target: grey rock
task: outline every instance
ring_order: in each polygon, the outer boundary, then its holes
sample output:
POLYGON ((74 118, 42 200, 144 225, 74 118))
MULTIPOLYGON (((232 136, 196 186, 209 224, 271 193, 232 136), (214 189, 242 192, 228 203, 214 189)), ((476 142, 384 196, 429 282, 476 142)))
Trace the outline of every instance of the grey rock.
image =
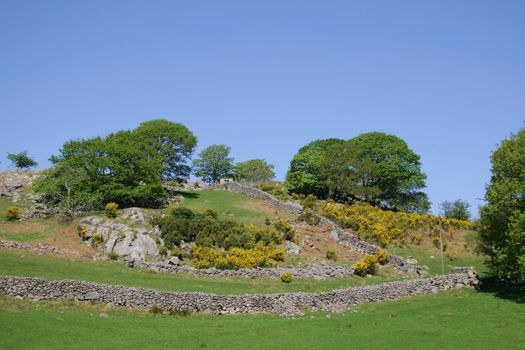
POLYGON ((99 299, 100 295, 98 292, 94 291, 89 291, 91 292, 87 292, 84 296, 84 299, 87 300, 95 300, 99 299))
POLYGON ((293 254, 300 254, 302 251, 301 247, 295 243, 290 241, 286 241, 285 245, 285 249, 286 253, 293 254))

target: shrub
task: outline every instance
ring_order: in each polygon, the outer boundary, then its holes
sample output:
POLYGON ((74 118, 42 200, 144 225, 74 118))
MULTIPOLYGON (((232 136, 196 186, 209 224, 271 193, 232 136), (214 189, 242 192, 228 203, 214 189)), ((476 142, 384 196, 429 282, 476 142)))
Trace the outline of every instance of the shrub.
POLYGON ((337 256, 335 250, 331 249, 330 249, 328 250, 327 250, 326 254, 326 258, 330 260, 334 260, 333 261, 337 260, 337 256))
POLYGON ((370 255, 365 255, 362 259, 362 260, 355 264, 354 269, 354 273, 357 275, 361 276, 365 276, 368 274, 374 274, 377 272, 378 264, 378 260, 376 256, 370 255))
POLYGON ((113 251, 112 250, 109 254, 108 252, 108 257, 112 260, 118 260, 120 256, 120 255, 113 251))
POLYGON ((286 283, 290 283, 292 280, 292 274, 290 272, 286 271, 280 275, 280 278, 281 282, 286 283))
POLYGON ((105 209, 105 215, 109 218, 114 218, 117 216, 118 204, 113 202, 110 202, 106 204, 105 209))
POLYGON ((306 209, 299 215, 298 219, 305 222, 310 225, 313 226, 317 226, 319 223, 321 219, 314 211, 310 209, 306 209))
POLYGON ((79 236, 82 240, 85 240, 87 235, 88 231, 87 227, 80 225, 78 225, 77 228, 77 232, 79 236))
POLYGON ((162 314, 164 313, 163 309, 156 305, 152 305, 154 306, 150 307, 149 312, 153 314, 162 314))
POLYGON ((174 217, 179 218, 190 219, 194 217, 195 216, 194 212, 190 209, 185 207, 173 207, 171 210, 171 215, 174 217))
POLYGON ((98 233, 96 233, 92 236, 91 240, 91 244, 94 246, 95 246, 104 242, 104 240, 102 234, 98 233))
POLYGON ((12 221, 19 220, 21 216, 21 209, 17 207, 9 207, 5 212, 5 216, 8 221, 12 221))
POLYGON ((389 253, 386 251, 382 249, 380 249, 377 253, 376 255, 378 263, 381 265, 383 265, 387 264, 390 258, 389 253))
POLYGON ((317 198, 315 195, 311 194, 309 194, 300 201, 302 202, 300 202, 303 207, 311 209, 315 208, 317 200, 317 198))
POLYGON ((218 217, 216 212, 212 209, 211 208, 207 208, 204 213, 206 217, 214 219, 218 219, 216 218, 218 217))
POLYGON ((163 245, 159 247, 158 252, 159 250, 159 255, 163 256, 167 256, 168 254, 168 249, 163 245))
POLYGON ((295 235, 295 231, 291 225, 286 221, 282 219, 278 219, 274 224, 275 229, 279 232, 283 234, 284 239, 291 241, 293 241, 295 235))
POLYGON ((457 260, 457 254, 456 252, 449 249, 448 249, 446 253, 446 256, 450 259, 448 260, 453 261, 457 260))

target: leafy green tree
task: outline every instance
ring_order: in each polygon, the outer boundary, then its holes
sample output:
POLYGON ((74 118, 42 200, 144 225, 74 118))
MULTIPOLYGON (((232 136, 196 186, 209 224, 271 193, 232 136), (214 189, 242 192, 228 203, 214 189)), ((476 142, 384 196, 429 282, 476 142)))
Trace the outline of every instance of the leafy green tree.
POLYGON ((202 178, 206 183, 216 183, 222 178, 229 176, 232 172, 233 168, 233 158, 229 157, 231 148, 225 145, 211 145, 199 153, 199 158, 193 161, 193 167, 195 175, 202 178))
POLYGON ((154 148, 161 157, 164 166, 163 175, 164 179, 185 178, 190 176, 191 168, 188 164, 192 156, 198 140, 188 128, 181 124, 162 119, 158 119, 141 123, 132 133, 154 148))
POLYGON ((27 151, 23 151, 19 153, 8 153, 7 158, 11 161, 14 166, 20 169, 26 169, 30 168, 35 167, 38 165, 36 161, 32 158, 29 156, 27 151))
POLYGON ((370 171, 364 172, 367 176, 360 179, 364 187, 376 188, 380 190, 374 203, 389 208, 410 211, 428 211, 430 205, 427 195, 420 190, 426 186, 425 182, 426 176, 421 169, 420 156, 413 152, 403 140, 398 137, 380 132, 370 132, 358 136, 348 141, 348 148, 355 158, 368 165, 370 171))
POLYGON ((106 203, 113 202, 117 203, 122 207, 131 206, 154 207, 161 205, 167 194, 162 185, 163 175, 166 159, 163 153, 158 152, 158 147, 147 138, 143 137, 138 137, 135 131, 120 131, 103 138, 101 137, 66 142, 57 156, 52 156, 50 160, 54 163, 54 169, 47 173, 38 187, 50 203, 64 207, 69 207, 75 205, 77 200, 82 203, 82 209, 101 209, 106 203), (68 193, 68 186, 75 174, 80 174, 87 179, 75 184, 74 195, 68 193))
POLYGON ((444 216, 448 218, 463 220, 470 220, 470 213, 469 211, 470 205, 468 202, 458 199, 454 201, 445 201, 439 204, 444 216))
POLYGON ((233 170, 233 174, 234 178, 238 181, 245 182, 249 183, 250 185, 263 183, 271 181, 275 176, 274 169, 273 165, 268 163, 262 159, 255 159, 236 163, 233 170))
POLYGON ((299 149, 298 153, 294 156, 290 164, 290 168, 286 176, 286 186, 292 192, 308 195, 313 194, 319 198, 327 198, 329 191, 326 181, 326 174, 323 170, 329 160, 327 156, 336 145, 344 145, 346 141, 338 139, 332 138, 330 139, 318 140, 311 142, 299 149))
POLYGON ((500 279, 518 284, 525 284, 525 129, 502 141, 497 150, 491 154, 492 168, 492 174, 490 183, 487 188, 485 199, 487 203, 480 211, 481 237, 483 249, 490 259, 489 264, 490 268, 500 279))

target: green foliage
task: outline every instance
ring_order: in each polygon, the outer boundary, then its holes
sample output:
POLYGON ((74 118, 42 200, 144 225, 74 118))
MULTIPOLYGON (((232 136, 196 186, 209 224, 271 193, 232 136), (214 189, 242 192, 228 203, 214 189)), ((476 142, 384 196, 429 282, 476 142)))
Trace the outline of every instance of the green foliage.
POLYGON ((79 236, 82 240, 85 240, 87 235, 88 231, 87 227, 80 225, 78 225, 77 228, 77 232, 79 236))
POLYGON ((163 245, 159 247, 158 252, 159 250, 159 255, 164 256, 164 257, 168 255, 169 252, 167 248, 163 245))
POLYGON ((273 165, 268 163, 263 159, 255 159, 236 163, 233 169, 233 175, 236 180, 240 182, 245 182, 251 185, 269 182, 275 177, 274 169, 273 165))
POLYGON ((216 211, 210 208, 206 208, 204 213, 206 217, 214 219, 217 219, 218 217, 216 211))
POLYGON ((445 201, 439 204, 444 216, 448 218, 463 220, 469 220, 471 216, 469 210, 470 205, 468 202, 458 199, 454 201, 445 201))
POLYGON ((274 222, 274 226, 276 230, 282 234, 284 239, 286 240, 293 241, 296 232, 295 231, 288 221, 281 219, 279 219, 274 222))
POLYGON ((306 208, 298 217, 298 219, 303 221, 312 226, 317 226, 320 222, 321 219, 319 215, 314 212, 313 210, 307 209, 306 208))
POLYGON ((377 260, 380 265, 384 265, 388 263, 390 259, 390 255, 389 254, 386 250, 382 249, 381 249, 377 252, 376 256, 377 260))
POLYGON ((173 207, 171 210, 171 215, 176 218, 191 219, 195 216, 194 212, 190 209, 185 207, 173 207))
POLYGON ((228 177, 231 173, 233 169, 233 158, 229 157, 230 151, 230 147, 223 145, 213 145, 206 148, 201 152, 199 153, 198 158, 193 161, 193 170, 196 176, 201 177, 207 183, 216 183, 222 178, 228 177))
POLYGON ((269 193, 275 197, 281 200, 289 200, 289 196, 287 190, 283 184, 279 182, 273 182, 269 183, 261 184, 257 187, 265 192, 269 193))
POLYGON ((108 258, 111 260, 118 260, 120 257, 121 256, 117 253, 113 251, 112 251, 108 253, 108 258))
POLYGON ((132 132, 139 138, 152 147, 160 156, 160 160, 163 165, 162 175, 166 179, 187 178, 190 174, 191 168, 187 163, 189 162, 197 144, 197 139, 191 131, 182 124, 172 122, 162 119, 147 121, 141 124, 132 132))
POLYGON ((104 203, 116 202, 123 206, 159 207, 168 195, 162 186, 162 178, 187 174, 187 165, 184 164, 191 155, 195 141, 193 136, 183 126, 163 121, 145 122, 134 131, 121 131, 107 136, 66 142, 58 155, 50 158, 54 166, 37 183, 35 189, 43 195, 48 204, 74 210, 102 209, 104 203), (181 132, 176 134, 175 129, 181 132))
POLYGON ((93 234, 92 238, 91 239, 91 243, 93 246, 97 246, 98 244, 102 244, 104 241, 102 234, 98 233, 93 234))
POLYGON ((430 204, 426 195, 419 190, 424 188, 426 176, 421 170, 420 157, 408 148, 407 144, 398 137, 378 132, 373 132, 360 135, 347 141, 337 139, 317 140, 301 148, 291 161, 290 168, 287 175, 287 186, 291 192, 307 195, 311 194, 323 199, 329 198, 341 202, 347 202, 366 201, 374 205, 409 211, 427 211, 430 204))
POLYGON ((330 194, 326 182, 326 174, 323 169, 329 161, 328 156, 331 150, 334 146, 344 144, 343 140, 333 138, 324 140, 316 140, 299 149, 298 153, 294 156, 290 164, 290 168, 286 176, 286 184, 288 189, 292 192, 307 195, 312 194, 320 198, 325 198, 330 194))
POLYGON ((38 165, 36 161, 32 158, 29 156, 27 151, 21 151, 23 152, 15 153, 8 153, 7 158, 11 161, 14 166, 20 169, 26 169, 34 167, 38 165))
POLYGON ((337 255, 335 251, 335 250, 332 249, 328 249, 326 253, 326 258, 330 260, 336 261, 337 259, 337 255))
POLYGON ((292 274, 290 272, 286 271, 280 275, 280 278, 281 282, 286 283, 290 283, 292 280, 292 274))
POLYGON ((7 208, 5 212, 5 216, 8 221, 15 221, 20 219, 21 215, 21 209, 17 207, 9 207, 11 208, 7 208))
POLYGON ((491 157, 492 165, 492 177, 485 196, 487 204, 480 212, 481 236, 483 250, 490 257, 489 266, 494 273, 501 279, 512 283, 521 284, 525 283, 525 172, 525 130, 520 130, 518 133, 503 141, 491 157))
POLYGON ((360 261, 355 264, 354 269, 354 273, 357 275, 361 276, 365 276, 368 274, 373 275, 377 273, 378 267, 378 259, 376 256, 370 255, 365 255, 360 261))
POLYGON ((111 218, 116 218, 119 205, 118 204, 113 202, 110 202, 105 205, 105 213, 106 217, 111 218))

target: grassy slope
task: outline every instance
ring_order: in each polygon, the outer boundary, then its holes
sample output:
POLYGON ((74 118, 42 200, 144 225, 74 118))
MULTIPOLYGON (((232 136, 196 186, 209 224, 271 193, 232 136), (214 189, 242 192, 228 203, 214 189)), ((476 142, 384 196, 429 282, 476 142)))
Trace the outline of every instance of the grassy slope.
POLYGON ((0 348, 11 349, 120 349, 194 349, 198 348, 219 349, 370 349, 400 348, 417 349, 516 349, 522 347, 525 340, 525 304, 519 304, 513 301, 500 299, 492 294, 463 289, 443 292, 436 295, 416 297, 399 301, 365 305, 341 315, 330 315, 315 313, 296 318, 286 318, 268 315, 220 316, 195 315, 183 318, 165 315, 154 315, 118 309, 104 310, 102 306, 80 306, 46 302, 34 303, 3 297, 0 301, 0 327, 3 335, 0 339, 0 348), (99 316, 101 310, 108 314, 107 319, 99 316))
POLYGON ((220 218, 225 219, 230 219, 244 223, 253 223, 263 225, 266 217, 272 217, 274 214, 274 210, 261 201, 250 198, 241 194, 220 190, 201 190, 203 191, 180 192, 184 197, 181 205, 202 213, 205 209, 210 208, 216 211, 220 218))
POLYGON ((363 278, 359 277, 321 281, 310 279, 295 279, 289 284, 285 284, 276 279, 262 278, 235 278, 201 277, 181 274, 173 275, 165 273, 154 273, 128 268, 119 262, 97 262, 82 260, 73 260, 52 256, 41 256, 24 251, 8 250, 0 250, 0 274, 21 276, 40 277, 51 279, 68 279, 83 280, 111 284, 120 284, 130 286, 151 288, 174 291, 194 291, 211 292, 219 294, 270 293, 300 291, 314 292, 319 291, 324 291, 358 285, 380 283, 390 279, 383 274, 370 278, 363 278))

